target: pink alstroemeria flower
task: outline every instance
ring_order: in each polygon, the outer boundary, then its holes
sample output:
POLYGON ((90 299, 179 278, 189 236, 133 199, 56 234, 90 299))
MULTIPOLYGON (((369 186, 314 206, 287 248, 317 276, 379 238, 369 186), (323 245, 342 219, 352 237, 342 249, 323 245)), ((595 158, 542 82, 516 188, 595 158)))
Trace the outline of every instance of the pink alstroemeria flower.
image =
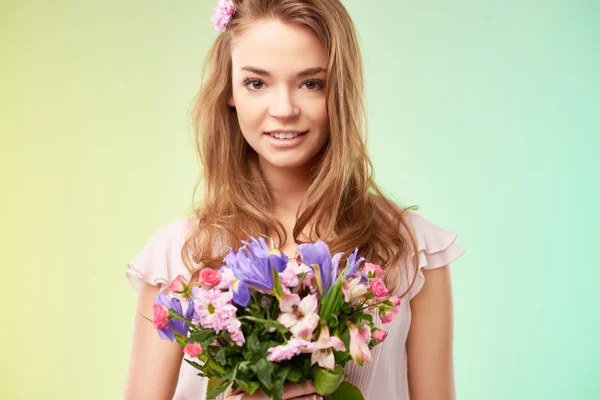
POLYGON ((335 368, 335 358, 332 350, 341 351, 347 350, 346 349, 345 345, 341 339, 335 336, 330 336, 329 327, 325 324, 322 325, 318 341, 309 343, 304 352, 311 352, 311 365, 317 363, 320 367, 332 370, 335 368))
POLYGON ((308 341, 294 337, 285 344, 274 347, 268 349, 269 354, 266 359, 271 362, 278 362, 282 360, 289 360, 294 356, 299 354, 306 348, 309 343, 308 341))
POLYGON ((359 330, 356 325, 348 322, 348 326, 350 335, 350 355, 355 363, 361 366, 366 362, 369 363, 373 360, 368 346, 371 339, 371 333, 368 325, 364 325, 359 330))
POLYGON ((289 259, 286 268, 283 272, 279 274, 281 282, 284 286, 288 288, 292 288, 298 285, 298 277, 299 265, 295 259, 289 259))
POLYGON ((279 315, 278 321, 290 330, 294 336, 306 340, 311 340, 314 331, 318 325, 320 318, 316 312, 318 304, 317 296, 313 294, 308 295, 301 300, 299 295, 294 293, 283 294, 280 304, 280 309, 283 313, 279 315))
POLYGON ((344 296, 344 301, 352 303, 364 300, 368 290, 368 286, 364 284, 360 284, 361 278, 360 276, 356 277, 349 281, 345 280, 342 283, 342 289, 344 296))
POLYGON ((216 286, 218 289, 222 289, 231 290, 232 287, 234 283, 237 279, 230 267, 223 267, 220 269, 221 275, 221 282, 216 286))

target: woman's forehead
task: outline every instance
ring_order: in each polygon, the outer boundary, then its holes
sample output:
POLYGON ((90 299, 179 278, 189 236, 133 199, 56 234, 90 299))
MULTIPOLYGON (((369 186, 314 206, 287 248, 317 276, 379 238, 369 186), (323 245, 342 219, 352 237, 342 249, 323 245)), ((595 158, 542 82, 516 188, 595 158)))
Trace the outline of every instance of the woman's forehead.
POLYGON ((317 35, 307 27, 294 24, 287 24, 277 20, 267 20, 253 23, 240 35, 234 38, 232 42, 232 62, 235 69, 239 70, 247 65, 274 73, 280 72, 287 74, 291 73, 295 75, 299 72, 308 68, 320 67, 325 68, 327 55, 324 47, 317 35))

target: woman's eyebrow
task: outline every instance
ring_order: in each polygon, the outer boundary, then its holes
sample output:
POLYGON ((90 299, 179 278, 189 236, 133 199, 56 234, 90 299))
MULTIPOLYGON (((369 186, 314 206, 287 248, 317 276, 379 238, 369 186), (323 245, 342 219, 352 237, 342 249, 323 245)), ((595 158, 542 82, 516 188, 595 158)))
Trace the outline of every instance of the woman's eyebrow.
MULTIPOLYGON (((317 74, 321 72, 327 72, 326 68, 318 67, 311 67, 313 68, 308 68, 297 73, 297 77, 304 77, 313 75, 317 74)), ((250 66, 246 66, 241 68, 241 70, 245 70, 262 76, 269 77, 272 75, 267 71, 256 67, 250 66)))

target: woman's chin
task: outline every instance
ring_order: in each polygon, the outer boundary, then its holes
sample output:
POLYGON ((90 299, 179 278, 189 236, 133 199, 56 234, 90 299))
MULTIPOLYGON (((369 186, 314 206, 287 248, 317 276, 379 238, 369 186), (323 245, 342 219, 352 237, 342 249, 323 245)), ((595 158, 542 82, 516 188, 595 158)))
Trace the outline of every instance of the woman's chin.
POLYGON ((290 155, 279 157, 261 157, 261 164, 265 167, 281 169, 296 169, 306 165, 310 160, 304 158, 307 157, 299 157, 297 158, 290 155))

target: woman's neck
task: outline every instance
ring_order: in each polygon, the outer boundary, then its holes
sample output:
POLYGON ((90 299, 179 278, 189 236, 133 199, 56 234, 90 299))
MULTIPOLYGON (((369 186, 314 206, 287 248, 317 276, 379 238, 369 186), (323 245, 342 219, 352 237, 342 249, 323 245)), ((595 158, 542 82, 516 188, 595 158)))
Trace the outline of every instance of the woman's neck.
POLYGON ((288 219, 295 216, 300 205, 310 185, 310 165, 307 165, 295 168, 282 168, 269 164, 262 159, 259 159, 260 168, 273 200, 275 215, 284 219, 288 219))

